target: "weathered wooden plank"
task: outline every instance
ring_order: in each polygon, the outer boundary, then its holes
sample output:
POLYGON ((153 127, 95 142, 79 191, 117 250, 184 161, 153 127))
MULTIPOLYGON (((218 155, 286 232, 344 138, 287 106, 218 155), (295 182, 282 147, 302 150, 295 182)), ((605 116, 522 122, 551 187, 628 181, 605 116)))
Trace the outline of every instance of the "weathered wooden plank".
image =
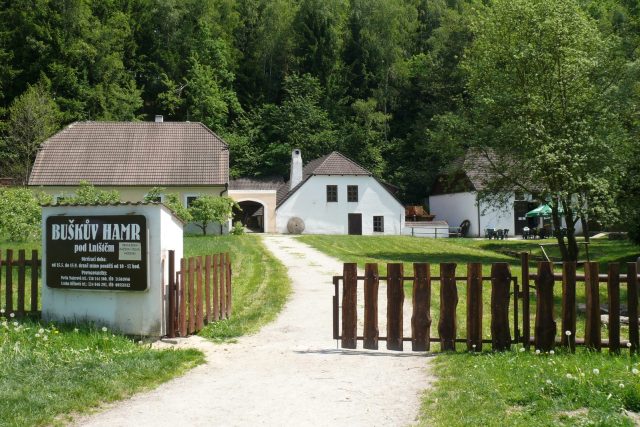
POLYGON ((225 257, 222 252, 219 257, 220 266, 219 271, 219 291, 220 313, 220 318, 222 319, 226 318, 226 278, 225 257))
POLYGON ((608 328, 609 340, 609 353, 620 354, 620 276, 619 278, 620 268, 618 263, 610 263, 608 267, 608 280, 607 284, 608 292, 609 316, 608 328))
POLYGON ((219 254, 213 254, 212 264, 213 268, 212 278, 213 286, 212 284, 213 296, 213 320, 216 321, 220 320, 220 313, 219 290, 219 279, 220 271, 219 258, 219 254))
POLYGON ((168 293, 167 298, 168 302, 167 333, 168 338, 175 338, 176 334, 175 315, 176 317, 176 303, 175 280, 175 250, 169 250, 168 255, 168 293))
POLYGON ((24 315, 25 311, 25 304, 26 282, 26 275, 25 250, 21 248, 18 253, 18 271, 17 302, 17 311, 20 316, 24 315))
POLYGON ((345 263, 343 267, 343 287, 342 310, 342 332, 341 347, 353 349, 357 347, 357 263, 345 263))
POLYGON ((367 263, 365 266, 364 293, 364 318, 363 347, 367 349, 378 349, 378 339, 379 335, 378 320, 378 296, 379 286, 378 263, 367 263))
POLYGON ((203 282, 202 275, 203 271, 202 264, 202 257, 198 256, 195 260, 196 264, 196 269, 195 273, 196 277, 196 327, 198 331, 204 327, 203 308, 204 307, 203 302, 203 282))
POLYGON ((456 321, 456 310, 458 302, 458 295, 455 276, 456 263, 440 263, 441 286, 440 293, 440 317, 438 326, 438 330, 440 337, 441 351, 455 351, 455 341, 457 332, 456 321))
POLYGON ((430 333, 432 320, 430 314, 431 288, 430 265, 427 263, 414 263, 414 276, 412 296, 413 306, 413 312, 411 321, 412 331, 412 351, 430 351, 430 333))
POLYGON ((5 293, 5 311, 7 316, 13 312, 13 250, 7 248, 6 255, 5 264, 6 270, 5 293))
POLYGON ((226 252, 226 266, 225 270, 226 278, 226 314, 227 318, 230 318, 232 313, 232 276, 231 261, 230 254, 226 252))
POLYGON ((561 345, 569 348, 571 352, 575 352, 576 326, 576 262, 563 262, 562 285, 562 318, 561 345))
POLYGON ((530 321, 530 303, 529 254, 526 252, 522 252, 521 255, 522 293, 522 313, 523 319, 522 324, 523 328, 522 335, 522 339, 523 345, 526 350, 530 349, 531 334, 530 321))
POLYGON ((179 312, 180 324, 180 335, 183 337, 187 336, 188 331, 187 324, 187 290, 186 292, 187 284, 187 278, 186 280, 187 272, 187 264, 185 259, 181 257, 181 269, 179 274, 180 280, 179 279, 180 287, 180 308, 179 312))
POLYGON ((598 263, 592 262, 588 262, 584 264, 585 274, 586 315, 585 327, 585 346, 596 351, 600 351, 601 347, 601 324, 600 313, 599 290, 599 267, 598 263))
POLYGON ((629 336, 630 350, 632 354, 637 353, 640 345, 640 338, 638 320, 638 281, 637 274, 638 272, 637 263, 633 262, 627 264, 627 299, 629 322, 629 336))
POLYGON ((403 307, 404 299, 403 274, 403 263, 387 263, 387 274, 388 278, 387 283, 387 349, 403 351, 403 307))
POLYGON ((196 311, 195 278, 195 259, 192 257, 188 259, 188 306, 189 320, 188 333, 192 335, 195 331, 196 323, 196 311))
POLYGON ((31 261, 31 287, 30 310, 32 313, 36 313, 38 310, 38 292, 39 288, 38 284, 39 276, 38 271, 39 273, 40 264, 38 258, 38 250, 32 250, 31 261))
POLYGON ((556 326, 554 311, 553 286, 554 286, 553 264, 549 262, 538 262, 538 273, 535 281, 537 298, 535 326, 535 348, 544 352, 552 350, 555 344, 556 326))
POLYGON ((491 324, 492 346, 494 351, 504 351, 510 349, 511 343, 511 338, 509 320, 509 312, 510 292, 511 274, 508 263, 493 263, 491 271, 491 281, 492 285, 491 298, 491 324))
POLYGON ((205 279, 204 283, 205 291, 205 298, 206 316, 206 320, 209 324, 212 320, 212 303, 211 299, 212 295, 211 288, 211 255, 206 255, 204 259, 204 275, 205 279))
POLYGON ((482 275, 482 263, 469 263, 467 267, 467 350, 480 352, 482 349, 482 317, 483 313, 482 300, 482 288, 483 284, 482 275))

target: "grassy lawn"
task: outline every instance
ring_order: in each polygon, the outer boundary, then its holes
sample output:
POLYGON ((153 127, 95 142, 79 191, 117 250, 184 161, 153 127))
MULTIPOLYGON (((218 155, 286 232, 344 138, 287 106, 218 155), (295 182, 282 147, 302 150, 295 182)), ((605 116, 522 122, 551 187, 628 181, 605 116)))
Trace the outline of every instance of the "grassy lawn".
POLYGON ((26 426, 64 423, 66 414, 83 412, 102 403, 122 399, 136 392, 151 388, 203 362, 203 354, 194 350, 151 350, 148 345, 141 345, 128 338, 97 328, 78 326, 77 330, 72 326, 43 325, 32 321, 16 321, 11 318, 2 317, 0 323, 0 426, 26 426))
MULTIPOLYGON (((637 374, 640 359, 623 350, 623 356, 611 357, 605 349, 602 353, 591 353, 579 348, 576 355, 564 354, 560 349, 553 355, 538 355, 517 349, 501 354, 490 353, 472 354, 464 352, 466 346, 458 344, 458 353, 449 353, 435 359, 433 371, 439 378, 434 388, 425 394, 420 425, 486 425, 490 426, 515 425, 633 425, 629 418, 625 417, 623 410, 640 412, 640 378, 637 374)), ((424 239, 396 236, 320 236, 304 235, 300 240, 345 262, 357 262, 361 268, 365 262, 403 262, 405 271, 412 272, 412 262, 453 262, 458 263, 457 275, 465 275, 467 262, 483 262, 483 274, 489 274, 491 262, 509 262, 513 275, 521 276, 520 261, 513 254, 524 250, 540 256, 539 241, 496 241, 461 239, 424 239)), ((640 254, 640 247, 625 241, 596 240, 591 244, 591 259, 602 263, 601 270, 606 263, 634 261, 640 254)), ((459 337, 466 337, 466 296, 464 283, 458 283, 459 298, 457 324, 459 337)), ((483 293, 483 336, 489 338, 490 319, 489 314, 490 284, 485 282, 486 289, 483 293)), ((432 336, 436 336, 439 305, 439 285, 434 285, 432 291, 432 336)), ((561 290, 556 284, 556 318, 559 334, 561 290)), ((577 336, 583 336, 584 316, 579 314, 577 336)), ((584 301, 584 287, 579 285, 577 298, 579 303, 584 301)), ((601 286, 601 301, 606 302, 606 283, 601 286)), ((628 328, 623 325, 621 332, 623 340, 627 338, 628 328)), ((535 294, 532 293, 532 316, 535 312, 535 294)), ((409 298, 411 284, 407 282, 405 295, 409 298)), ((434 264, 431 274, 440 274, 434 264)), ((603 326, 602 337, 607 338, 607 330, 603 326)), ((627 299, 623 285, 621 299, 627 299)), ((387 269, 380 265, 383 274, 387 269)), ((432 346, 436 352, 439 346, 432 346)))
MULTIPOLYGON (((17 321, 6 313, 0 320, 0 425, 19 426, 64 423, 64 414, 84 412, 103 403, 122 399, 136 392, 153 387, 203 362, 203 355, 196 350, 176 351, 158 351, 137 343, 133 339, 103 331, 101 326, 73 326, 42 324, 31 320, 17 321)), ((205 327, 200 334, 215 341, 232 339, 244 334, 256 332, 260 327, 274 318, 283 306, 290 291, 290 283, 285 269, 262 245, 258 235, 243 236, 201 237, 185 237, 184 245, 185 257, 225 252, 231 253, 233 274, 233 314, 231 319, 213 323, 205 327)), ((40 249, 40 242, 22 243, 0 242, 0 249, 4 254, 6 249, 27 249, 29 258, 31 249, 40 249)), ((3 292, 0 296, 0 307, 5 305, 3 292)))

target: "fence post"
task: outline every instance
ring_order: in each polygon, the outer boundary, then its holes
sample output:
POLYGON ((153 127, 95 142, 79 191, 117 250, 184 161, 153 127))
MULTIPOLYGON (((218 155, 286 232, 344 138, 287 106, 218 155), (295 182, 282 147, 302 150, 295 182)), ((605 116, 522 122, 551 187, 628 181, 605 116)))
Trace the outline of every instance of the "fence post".
POLYGON ((227 262, 226 263, 225 271, 226 277, 226 302, 227 300, 226 308, 226 312, 227 318, 230 318, 232 313, 232 275, 231 258, 228 252, 225 257, 227 262))
POLYGON ((6 258, 5 262, 6 270, 5 295, 5 308, 7 317, 13 310, 13 273, 12 269, 13 263, 13 250, 7 248, 6 254, 6 258))
POLYGON ((215 321, 220 320, 220 313, 219 290, 219 277, 220 273, 219 258, 219 254, 213 254, 213 272, 212 276, 213 298, 213 320, 215 321))
POLYGON ((529 255, 526 251, 521 253, 522 291, 522 300, 523 330, 522 339, 525 350, 530 350, 531 333, 530 324, 530 307, 529 262, 529 255))
POLYGON ((584 267, 585 273, 586 316, 585 333, 585 347, 595 350, 600 351, 601 347, 601 325, 600 314, 599 291, 599 265, 594 262, 587 262, 584 267))
POLYGON ((38 289, 39 271, 40 265, 38 261, 38 250, 32 250, 31 267, 31 304, 30 311, 34 313, 38 312, 38 289))
POLYGON ((467 267, 467 350, 479 352, 482 350, 482 317, 483 313, 482 300, 482 288, 483 284, 482 273, 482 263, 469 263, 467 267))
POLYGON ((609 314, 608 330, 609 338, 609 353, 620 354, 620 280, 619 273, 620 269, 618 263, 610 263, 608 267, 608 280, 607 284, 608 292, 609 314))
POLYGON ((187 303, 186 301, 187 297, 186 292, 187 282, 186 278, 187 274, 186 267, 186 260, 181 257, 180 285, 180 311, 179 315, 180 325, 180 333, 182 337, 186 337, 188 332, 187 325, 187 303))
POLYGON ((342 311, 342 334, 341 347, 355 349, 357 345, 357 263, 345 263, 343 269, 343 288, 342 311))
POLYGON ((168 255, 168 306, 167 333, 168 338, 175 338, 175 277, 175 250, 169 250, 168 255))
POLYGON ((188 334, 194 334, 196 327, 196 309, 195 286, 195 279, 194 275, 195 271, 195 260, 192 256, 188 260, 188 308, 189 317, 188 328, 188 334))
POLYGON ((575 352, 576 318, 576 262, 563 262, 562 313, 561 345, 569 348, 571 352, 575 352), (569 330, 569 335, 566 334, 569 330))
POLYGON ((25 293, 26 283, 25 278, 26 274, 25 267, 25 249, 20 249, 18 253, 18 287, 17 289, 18 293, 17 298, 17 311, 19 316, 23 316, 25 312, 25 293))
POLYGON ((209 254, 205 256, 205 267, 204 271, 205 279, 204 283, 205 289, 205 297, 206 319, 207 323, 212 323, 211 296, 212 298, 211 291, 211 255, 209 254))
POLYGON ((536 281, 536 291, 537 297, 535 327, 535 335, 534 337, 536 349, 543 351, 549 351, 553 349, 555 343, 556 327, 556 323, 554 317, 554 306, 553 291, 554 283, 553 266, 551 262, 538 262, 538 271, 536 281))
POLYGON ((371 349, 378 350, 378 345, 379 332, 378 325, 378 296, 379 284, 378 267, 377 263, 365 263, 364 295, 364 338, 363 347, 367 349, 371 349))
POLYGON ((432 320, 430 314, 431 286, 430 269, 429 263, 414 263, 414 276, 412 296, 413 306, 413 310, 411 322, 412 330, 412 351, 429 351, 430 347, 430 331, 432 320))
POLYGON ((491 324, 492 346, 494 351, 500 351, 509 350, 511 343, 511 339, 509 323, 509 309, 510 291, 511 275, 508 263, 493 263, 491 271, 491 281, 492 285, 491 296, 491 324))
POLYGON ((203 291, 202 268, 202 257, 198 256, 196 259, 196 317, 196 329, 200 330, 204 327, 203 316, 203 291))
POLYGON ((219 272, 219 301, 220 307, 219 311, 220 319, 224 319, 226 316, 226 286, 225 281, 226 283, 225 262, 225 258, 224 253, 220 253, 219 258, 220 265, 219 272))
POLYGON ((389 263, 387 266, 387 274, 388 278, 387 283, 387 349, 403 351, 403 305, 404 301, 403 272, 403 263, 389 263))
POLYGON ((440 295, 440 317, 438 326, 438 330, 440 337, 441 347, 441 351, 455 351, 456 327, 456 309, 458 302, 458 295, 455 277, 456 263, 440 263, 441 284, 440 295))
POLYGON ((638 271, 636 262, 627 263, 627 291, 629 324, 629 332, 630 352, 633 354, 637 352, 639 347, 639 327, 637 319, 638 319, 638 280, 637 275, 638 271))

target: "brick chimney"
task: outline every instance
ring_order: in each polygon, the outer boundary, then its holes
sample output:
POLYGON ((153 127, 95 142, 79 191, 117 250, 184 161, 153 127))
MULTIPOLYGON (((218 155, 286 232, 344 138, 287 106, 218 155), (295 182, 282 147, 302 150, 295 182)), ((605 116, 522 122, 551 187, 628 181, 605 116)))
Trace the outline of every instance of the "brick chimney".
POLYGON ((300 149, 293 149, 292 152, 291 168, 290 175, 290 190, 299 184, 302 180, 303 163, 300 149))

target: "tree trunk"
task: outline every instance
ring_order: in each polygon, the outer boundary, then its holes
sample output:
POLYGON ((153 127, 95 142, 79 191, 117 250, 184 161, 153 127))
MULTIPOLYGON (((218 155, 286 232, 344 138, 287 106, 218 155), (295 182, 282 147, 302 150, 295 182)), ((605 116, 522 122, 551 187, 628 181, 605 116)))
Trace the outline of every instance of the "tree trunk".
POLYGON ((553 226, 556 231, 556 237, 559 247, 563 262, 569 260, 569 254, 568 249, 566 243, 562 234, 558 232, 561 228, 561 221, 559 213, 558 204, 558 200, 554 199, 552 203, 552 218, 553 226))
POLYGON ((577 261, 578 259, 579 251, 576 239, 575 232, 575 223, 574 216, 569 204, 564 201, 563 200, 562 204, 564 212, 567 229, 567 256, 566 260, 563 256, 563 261, 577 261))
POLYGON ((580 218, 581 223, 585 242, 589 243, 590 242, 589 229, 588 222, 584 215, 581 215, 580 218))

